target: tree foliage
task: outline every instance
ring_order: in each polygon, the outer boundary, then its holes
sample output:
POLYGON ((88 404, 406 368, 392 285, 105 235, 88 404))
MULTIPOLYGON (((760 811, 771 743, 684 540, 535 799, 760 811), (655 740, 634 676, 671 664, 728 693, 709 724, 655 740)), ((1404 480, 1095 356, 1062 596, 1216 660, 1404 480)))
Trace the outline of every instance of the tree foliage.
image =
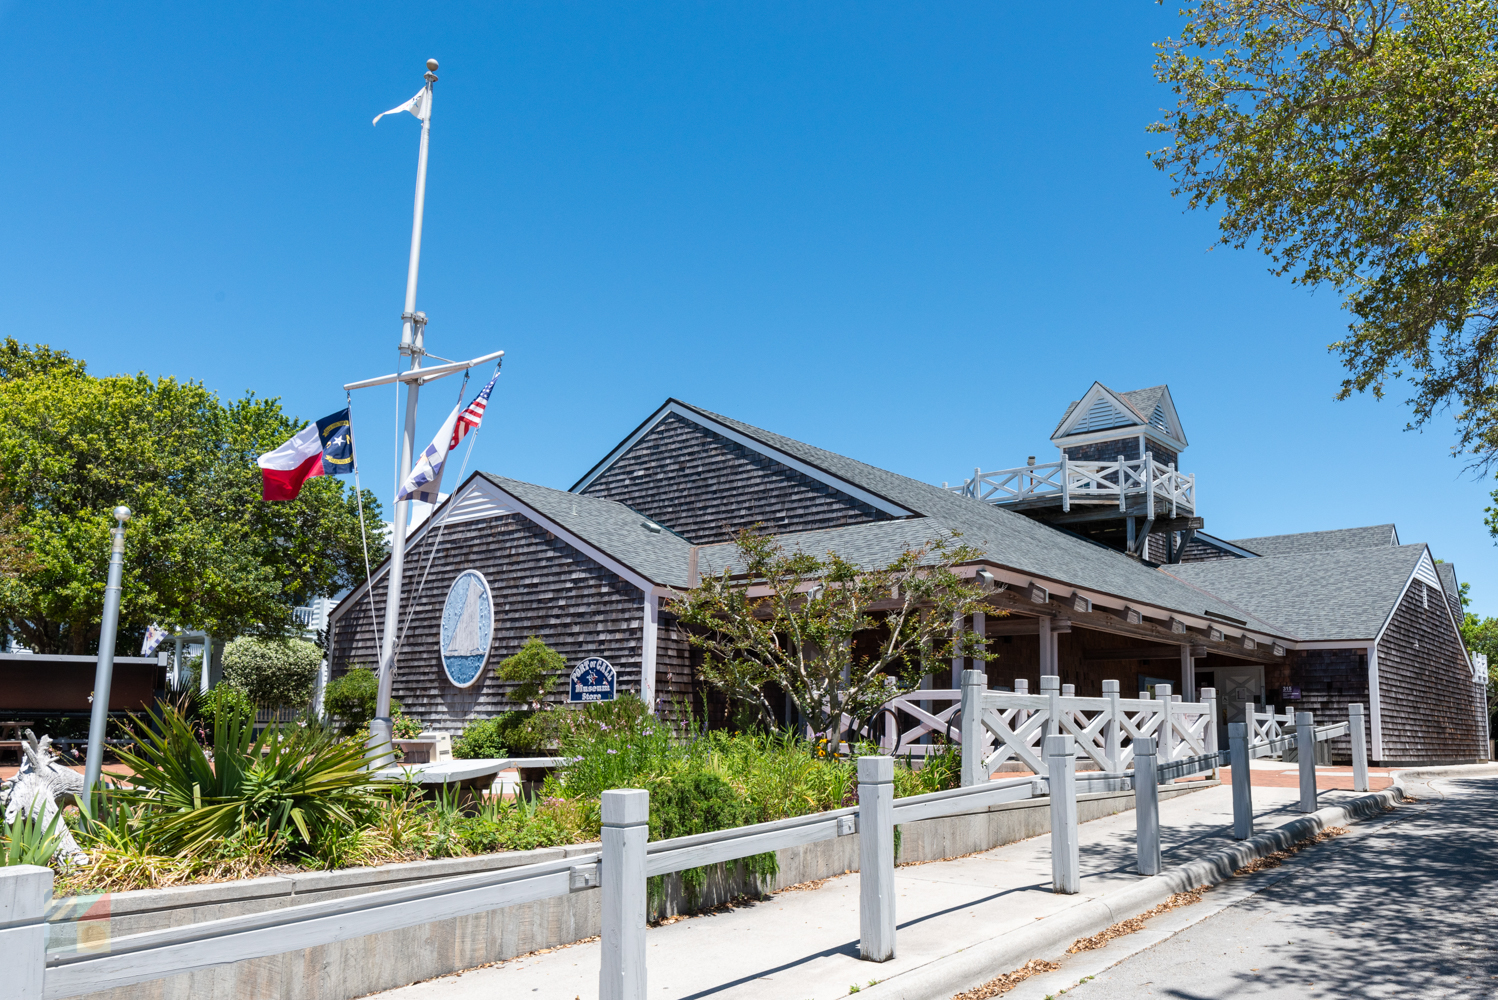
MULTIPOLYGON (((64 354, 7 342, 0 351, 0 429, 0 613, 24 644, 43 652, 89 653, 96 648, 110 546, 111 510, 120 503, 130 507, 120 625, 122 636, 138 635, 150 622, 219 634, 287 634, 293 630, 292 609, 313 596, 335 592, 364 577, 357 500, 337 477, 309 479, 297 501, 262 502, 256 456, 283 443, 304 423, 283 413, 276 401, 247 396, 226 404, 199 383, 140 375, 93 378, 64 354)), ((365 490, 366 518, 379 519, 379 501, 365 490)), ((384 557, 379 533, 371 539, 371 560, 384 557)))
POLYGON ((274 710, 286 707, 303 708, 309 704, 323 652, 314 644, 303 639, 242 637, 229 642, 223 654, 223 681, 244 691, 257 707, 274 710))
POLYGON ((670 605, 683 623, 696 627, 689 640, 708 654, 701 668, 701 676, 770 726, 777 722, 767 687, 774 684, 788 696, 815 732, 838 737, 843 714, 860 721, 891 696, 914 689, 924 674, 939 672, 956 655, 988 659, 981 637, 971 632, 953 633, 953 618, 987 610, 983 586, 954 572, 957 564, 974 559, 980 553, 951 539, 937 539, 905 552, 885 567, 863 567, 834 552, 822 559, 800 552, 787 552, 773 539, 745 531, 736 536, 737 565, 705 577, 699 586, 670 605))
POLYGON ((515 684, 510 694, 513 701, 523 705, 536 707, 549 691, 556 679, 566 668, 566 660, 537 636, 530 636, 518 652, 502 661, 495 670, 501 680, 515 684))
POLYGON ((1367 390, 1381 397, 1390 381, 1408 379, 1415 427, 1450 405, 1457 407, 1458 446, 1488 464, 1498 457, 1498 163, 1498 7, 1468 0, 1204 0, 1183 10, 1183 31, 1157 46, 1156 73, 1179 97, 1173 114, 1151 127, 1171 142, 1151 156, 1193 208, 1219 206, 1221 242, 1239 248, 1254 242, 1273 259, 1275 273, 1338 290, 1353 318, 1346 338, 1332 345, 1349 371, 1338 398, 1367 390))

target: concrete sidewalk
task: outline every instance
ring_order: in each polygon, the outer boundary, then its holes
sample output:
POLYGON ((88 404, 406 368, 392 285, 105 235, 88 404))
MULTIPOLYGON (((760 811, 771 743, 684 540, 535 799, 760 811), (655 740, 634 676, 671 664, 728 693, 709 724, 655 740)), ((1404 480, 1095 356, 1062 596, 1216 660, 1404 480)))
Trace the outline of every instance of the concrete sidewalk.
MULTIPOLYGON (((769 900, 648 930, 649 996, 661 1000, 692 1000, 709 995, 737 1000, 830 1000, 895 976, 1141 882, 1134 872, 1134 813, 1130 811, 1081 825, 1082 893, 1069 897, 1051 892, 1049 835, 962 858, 897 868, 899 926, 896 957, 883 965, 858 960, 858 874, 829 879, 814 887, 780 891, 769 900)), ((392 1000, 450 1000, 509 995, 548 1000, 574 1000, 598 997, 599 945, 595 940, 377 994, 392 1000)), ((1236 842, 1231 839, 1231 789, 1225 784, 1163 802, 1160 811, 1167 869, 1236 842)), ((1292 789, 1254 788, 1257 833, 1300 819, 1292 789)), ((1355 799, 1352 792, 1332 791, 1320 796, 1323 807, 1355 799)))

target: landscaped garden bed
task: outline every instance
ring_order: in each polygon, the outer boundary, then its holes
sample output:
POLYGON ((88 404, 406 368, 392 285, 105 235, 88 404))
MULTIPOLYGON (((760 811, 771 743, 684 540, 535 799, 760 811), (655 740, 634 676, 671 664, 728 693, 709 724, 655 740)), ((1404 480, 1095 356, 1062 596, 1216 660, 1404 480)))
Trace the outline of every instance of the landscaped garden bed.
MULTIPOLYGON (((217 712, 209 734, 171 707, 135 722, 135 750, 123 756, 135 774, 128 786, 95 796, 92 810, 67 809, 66 819, 85 856, 71 863, 57 861, 56 895, 83 895, 550 847, 596 841, 600 835, 599 794, 608 788, 641 787, 651 790, 651 839, 661 839, 817 812, 856 802, 855 762, 785 732, 699 732, 689 721, 680 727, 648 713, 641 701, 629 695, 613 703, 570 709, 559 706, 472 727, 456 747, 504 755, 494 732, 548 740, 547 752, 567 760, 536 798, 425 799, 414 785, 372 782, 364 769, 361 743, 310 722, 269 731, 254 740, 251 715, 230 710, 217 712)), ((953 786, 957 778, 956 754, 936 755, 925 768, 897 767, 897 793, 906 795, 953 786)), ((760 878, 774 873, 773 855, 748 865, 760 878)), ((7 843, 20 839, 25 831, 6 829, 7 843)), ((683 877, 689 891, 706 873, 683 877)), ((47 845, 37 843, 30 860, 47 845)))

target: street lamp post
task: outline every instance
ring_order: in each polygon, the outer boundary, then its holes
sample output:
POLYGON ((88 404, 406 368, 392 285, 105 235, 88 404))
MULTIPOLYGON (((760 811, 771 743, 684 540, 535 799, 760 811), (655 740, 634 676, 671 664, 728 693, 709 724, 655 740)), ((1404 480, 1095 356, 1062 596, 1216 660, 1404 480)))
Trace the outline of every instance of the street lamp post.
POLYGON ((113 663, 122 590, 122 574, 126 523, 131 513, 128 507, 118 505, 112 512, 118 523, 112 530, 113 541, 108 572, 96 670, 85 773, 85 787, 90 794, 100 776, 107 726, 113 663))

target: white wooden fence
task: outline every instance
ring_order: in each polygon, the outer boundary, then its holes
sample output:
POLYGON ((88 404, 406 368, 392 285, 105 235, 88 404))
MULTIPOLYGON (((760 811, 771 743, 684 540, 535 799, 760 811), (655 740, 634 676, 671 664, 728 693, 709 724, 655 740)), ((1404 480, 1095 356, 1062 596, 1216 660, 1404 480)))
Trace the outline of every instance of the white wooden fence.
POLYGON ((1078 697, 1054 675, 1040 677, 1040 693, 1031 695, 1024 680, 1015 680, 1015 692, 987 690, 983 671, 965 671, 960 714, 964 786, 987 780, 1000 765, 1014 760, 1040 775, 1048 773, 1041 740, 1050 735, 1068 735, 1100 771, 1123 772, 1130 766, 1138 739, 1153 738, 1162 764, 1216 751, 1218 743, 1215 689, 1202 688, 1202 701, 1186 703, 1171 694, 1170 685, 1156 685, 1154 698, 1122 699, 1118 680, 1103 681, 1101 697, 1078 697), (980 747, 979 753, 970 753, 968 747, 980 747))
MULTIPOLYGON (((860 837, 860 953, 873 962, 895 957, 894 827, 899 824, 978 811, 996 804, 1050 795, 1053 890, 1073 894, 1081 889, 1076 798, 1079 792, 1132 786, 1136 797, 1137 859, 1141 875, 1160 872, 1158 783, 1217 767, 1225 755, 1216 751, 1159 763, 1153 736, 1134 736, 1131 771, 1076 772, 1077 735, 1070 731, 1045 737, 1040 773, 899 799, 893 798, 893 757, 880 755, 858 759, 859 806, 648 844, 648 792, 641 790, 606 791, 602 797, 602 839, 600 853, 117 937, 101 936, 49 951, 46 918, 52 895, 52 870, 33 866, 0 867, 0 954, 6 957, 0 1000, 54 1000, 577 892, 601 891, 600 1000, 646 1000, 646 878, 858 833, 860 837)), ((1316 809, 1314 741, 1353 736, 1355 789, 1368 789, 1362 705, 1353 705, 1351 722, 1316 729, 1309 713, 1298 713, 1294 735, 1249 743, 1244 722, 1230 725, 1236 837, 1253 833, 1247 762, 1289 739, 1300 741, 1301 809, 1316 809)), ((968 671, 963 688, 981 687, 982 672, 968 671)))
POLYGON ((1171 518, 1181 509, 1195 512, 1197 504, 1195 477, 1175 470, 1174 464, 1156 464, 1150 452, 1142 458, 1130 462, 1120 457, 1114 462, 1085 462, 1069 460, 1064 454, 1059 462, 986 472, 975 468, 973 477, 953 491, 995 504, 1014 504, 1027 501, 1061 499, 1063 511, 1069 511, 1073 500, 1092 504, 1116 502, 1120 511, 1127 510, 1130 495, 1144 498, 1147 517, 1155 518, 1157 500, 1168 506, 1171 518))

